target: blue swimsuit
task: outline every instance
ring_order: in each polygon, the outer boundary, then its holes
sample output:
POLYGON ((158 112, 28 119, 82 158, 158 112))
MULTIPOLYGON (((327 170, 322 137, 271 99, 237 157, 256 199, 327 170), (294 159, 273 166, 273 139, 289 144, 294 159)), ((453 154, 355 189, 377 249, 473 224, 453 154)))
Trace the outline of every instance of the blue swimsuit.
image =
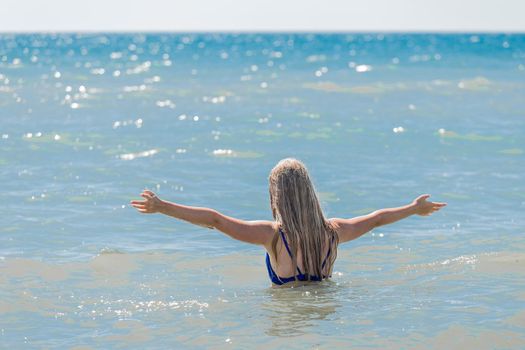
MULTIPOLYGON (((283 285, 283 284, 297 280, 300 281, 309 281, 307 280, 316 281, 320 281, 323 279, 318 276, 309 276, 310 278, 308 280, 308 276, 302 273, 298 266, 297 269, 298 274, 296 276, 288 277, 279 277, 273 269, 271 265, 270 258, 268 253, 266 253, 266 264, 270 279, 274 284, 279 285, 283 285)), ((283 231, 279 227, 279 232, 286 248, 286 249, 292 259, 292 254, 289 247, 284 235, 283 231)), ((331 252, 331 247, 330 246, 328 252, 322 264, 323 269, 330 254, 331 252)), ((323 277, 326 278, 326 276, 323 277)))

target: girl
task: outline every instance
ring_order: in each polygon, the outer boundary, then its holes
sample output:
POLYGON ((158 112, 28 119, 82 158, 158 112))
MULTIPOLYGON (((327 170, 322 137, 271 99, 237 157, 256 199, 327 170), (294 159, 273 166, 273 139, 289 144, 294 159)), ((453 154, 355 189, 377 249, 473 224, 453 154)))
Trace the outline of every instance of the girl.
POLYGON ((212 209, 206 208, 186 206, 162 200, 149 190, 144 190, 140 195, 145 199, 131 201, 132 206, 142 213, 161 213, 199 225, 217 229, 235 239, 249 243, 261 245, 267 250, 266 263, 270 279, 275 286, 297 281, 319 281, 330 277, 337 254, 338 244, 355 239, 376 227, 392 223, 415 214, 427 216, 440 209, 447 204, 427 201, 430 195, 421 195, 410 204, 401 207, 378 210, 368 215, 347 219, 338 218, 326 219, 322 211, 316 192, 303 163, 295 159, 288 158, 280 161, 272 170, 269 177, 270 204, 274 221, 246 221, 226 216, 212 209))

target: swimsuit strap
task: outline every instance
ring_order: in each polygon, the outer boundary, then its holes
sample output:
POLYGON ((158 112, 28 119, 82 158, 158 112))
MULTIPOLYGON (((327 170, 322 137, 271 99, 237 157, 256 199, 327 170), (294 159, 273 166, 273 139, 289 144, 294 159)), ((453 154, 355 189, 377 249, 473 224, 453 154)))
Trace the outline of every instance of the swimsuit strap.
MULTIPOLYGON (((331 246, 330 244, 327 255, 324 260, 322 264, 322 268, 324 268, 325 265, 327 260, 330 255, 331 251, 331 246)), ((334 234, 332 237, 332 244, 335 238, 334 234)))
MULTIPOLYGON (((279 231, 286 248, 291 258, 293 259, 293 257, 290 249, 287 242, 283 231, 279 227, 279 231)), ((331 253, 331 245, 330 245, 326 256, 322 264, 322 269, 323 269, 325 265, 327 260, 331 253)), ((302 273, 298 266, 297 268, 297 272, 298 270, 299 274, 303 274, 302 273)), ((333 242, 335 238, 335 236, 332 236, 332 240, 331 241, 333 242)))
MULTIPOLYGON (((285 246, 287 251, 292 259, 293 261, 293 256, 286 240, 283 232, 281 228, 279 228, 279 230, 280 234, 285 246)), ((302 273, 298 266, 297 265, 297 270, 302 276, 302 273)))

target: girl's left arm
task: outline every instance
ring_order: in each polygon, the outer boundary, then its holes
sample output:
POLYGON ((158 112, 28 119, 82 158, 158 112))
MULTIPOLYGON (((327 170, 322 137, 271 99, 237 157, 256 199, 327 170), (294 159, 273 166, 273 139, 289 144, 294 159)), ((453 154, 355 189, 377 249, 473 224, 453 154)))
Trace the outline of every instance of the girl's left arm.
POLYGON ((144 200, 137 200, 131 201, 131 205, 137 209, 140 213, 160 213, 198 225, 214 229, 217 229, 233 238, 244 242, 261 245, 266 245, 273 237, 275 230, 274 223, 269 221, 246 221, 226 216, 219 212, 210 208, 186 206, 162 200, 149 190, 144 190, 141 194, 144 200))
POLYGON ((330 220, 335 226, 341 243, 355 239, 372 230, 377 227, 393 223, 415 214, 422 216, 428 216, 446 206, 446 203, 426 201, 431 196, 426 194, 418 197, 410 204, 404 206, 392 208, 381 209, 367 215, 362 216, 349 219, 334 218, 330 220))

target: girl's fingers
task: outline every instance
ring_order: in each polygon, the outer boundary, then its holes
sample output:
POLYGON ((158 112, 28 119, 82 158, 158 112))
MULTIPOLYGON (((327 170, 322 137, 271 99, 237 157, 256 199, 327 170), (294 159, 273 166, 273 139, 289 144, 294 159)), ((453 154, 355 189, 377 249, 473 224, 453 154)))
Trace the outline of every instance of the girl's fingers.
POLYGON ((134 200, 130 201, 130 203, 135 209, 141 213, 152 213, 151 207, 152 201, 155 197, 155 194, 151 191, 147 190, 143 190, 140 196, 144 198, 146 200, 134 200))
POLYGON ((427 199, 430 197, 430 194, 423 194, 425 195, 421 195, 418 199, 426 200, 427 199))

